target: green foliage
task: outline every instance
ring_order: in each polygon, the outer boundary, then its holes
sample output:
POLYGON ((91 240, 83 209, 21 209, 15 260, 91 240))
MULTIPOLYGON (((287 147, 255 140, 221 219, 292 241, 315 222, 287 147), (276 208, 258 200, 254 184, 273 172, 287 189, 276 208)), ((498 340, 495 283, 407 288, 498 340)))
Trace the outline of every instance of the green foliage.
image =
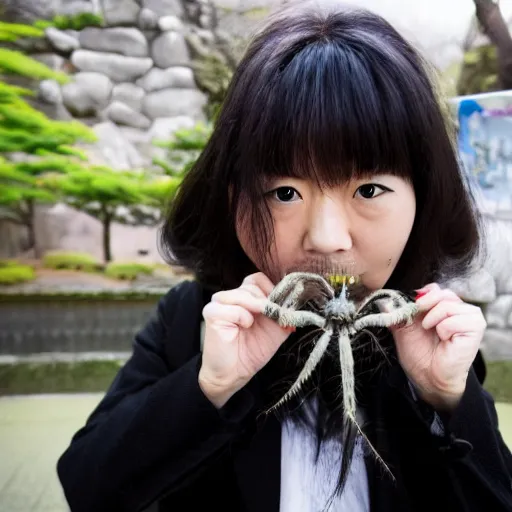
POLYGON ((92 256, 86 253, 82 253, 61 251, 52 251, 46 253, 43 258, 43 266, 47 268, 58 269, 78 270, 89 271, 89 272, 97 270, 101 267, 100 263, 92 256))
POLYGON ((19 24, 12 23, 8 23, 0 21, 0 40, 5 41, 14 41, 21 37, 30 37, 37 38, 44 37, 44 31, 41 27, 19 24))
POLYGON ((33 267, 26 265, 22 265, 11 263, 5 266, 0 266, 0 285, 10 285, 30 281, 35 279, 35 272, 33 267))
POLYGON ((121 360, 111 360, 107 361, 79 361, 72 363, 61 362, 5 364, 0 364, 0 395, 13 394, 21 394, 78 392, 82 391, 95 392, 101 392, 106 390, 125 361, 121 360))
POLYGON ((195 162, 206 145, 211 135, 213 128, 211 123, 206 124, 199 121, 192 129, 184 128, 176 131, 170 141, 155 141, 154 145, 166 149, 166 156, 164 159, 160 158, 154 158, 153 163, 161 167, 162 171, 169 176, 182 177, 191 167, 195 162))
POLYGON ((461 70, 457 86, 457 95, 463 95, 475 94, 499 90, 498 79, 498 71, 497 50, 494 45, 489 44, 472 49, 465 53, 461 70))
POLYGON ((63 30, 70 30, 68 29, 79 31, 87 27, 93 26, 94 27, 99 27, 103 26, 103 18, 95 14, 87 12, 82 13, 72 16, 57 15, 50 21, 45 20, 35 21, 34 26, 38 28, 43 29, 50 27, 54 27, 63 30))
POLYGON ((163 199, 164 194, 173 194, 178 184, 171 177, 159 176, 143 171, 119 171, 103 166, 78 166, 66 173, 49 173, 40 179, 45 188, 53 192, 60 200, 97 218, 103 223, 103 232, 104 255, 105 261, 110 261, 111 257, 110 248, 110 226, 113 221, 135 225, 156 225, 161 219, 164 206, 163 199))
POLYGON ((70 79, 66 74, 52 70, 42 63, 18 51, 12 50, 5 48, 0 48, 0 72, 4 74, 12 74, 32 78, 38 80, 49 79, 53 79, 62 84, 67 83, 70 79))
POLYGON ((3 268, 19 266, 19 264, 17 260, 13 259, 2 259, 4 260, 0 260, 0 269, 3 268))
POLYGON ((205 111, 207 118, 215 121, 226 94, 233 75, 233 69, 220 54, 214 53, 210 53, 193 60, 192 64, 195 74, 195 79, 200 90, 208 95, 208 102, 205 111))
POLYGON ((109 277, 116 279, 127 280, 133 280, 137 278, 140 274, 150 275, 153 273, 154 267, 152 266, 140 263, 120 263, 112 262, 106 266, 105 270, 105 274, 109 277))
MULTIPOLYGON (((34 108, 26 101, 27 97, 35 95, 32 91, 0 81, 0 218, 6 218, 27 226, 30 234, 31 242, 35 245, 35 234, 33 230, 33 212, 35 202, 53 202, 55 197, 39 178, 49 172, 68 172, 73 166, 73 160, 65 157, 73 156, 79 159, 85 159, 84 152, 73 146, 79 142, 93 142, 96 138, 93 131, 77 121, 67 122, 53 120, 34 108), (11 161, 11 153, 25 153, 27 162, 11 161)), ((66 74, 53 71, 43 64, 19 52, 5 48, 0 48, 0 76, 16 75, 35 80, 53 79, 63 84, 69 80, 66 74)), ((10 34, 9 41, 14 37, 41 37, 41 29, 17 24, 0 23, 0 34, 10 34)))

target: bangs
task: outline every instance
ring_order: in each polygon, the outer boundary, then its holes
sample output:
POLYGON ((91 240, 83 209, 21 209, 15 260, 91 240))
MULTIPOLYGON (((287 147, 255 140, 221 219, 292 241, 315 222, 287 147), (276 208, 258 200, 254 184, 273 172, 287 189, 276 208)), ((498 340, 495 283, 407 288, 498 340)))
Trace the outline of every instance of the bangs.
POLYGON ((421 141, 428 129, 423 122, 423 116, 413 83, 408 82, 406 74, 397 73, 402 66, 390 62, 390 56, 373 49, 373 54, 366 48, 355 48, 326 40, 320 40, 306 45, 273 67, 270 63, 251 89, 258 92, 245 105, 239 138, 240 147, 249 148, 240 157, 238 169, 264 179, 284 176, 314 180, 320 185, 331 186, 377 173, 387 173, 410 179, 414 165, 421 165, 421 141))

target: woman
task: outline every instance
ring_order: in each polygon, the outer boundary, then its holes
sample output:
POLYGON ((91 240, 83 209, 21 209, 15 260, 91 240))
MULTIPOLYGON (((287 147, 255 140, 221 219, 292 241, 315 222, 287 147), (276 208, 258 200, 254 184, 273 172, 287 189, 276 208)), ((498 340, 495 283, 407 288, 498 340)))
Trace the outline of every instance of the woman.
POLYGON ((480 386, 484 375, 475 371, 485 324, 480 308, 465 303, 440 283, 462 274, 480 252, 479 222, 455 154, 453 138, 426 67, 412 47, 383 19, 364 10, 325 10, 295 5, 276 14, 252 41, 235 74, 211 139, 183 184, 162 231, 163 245, 178 263, 192 269, 197 279, 176 286, 160 301, 156 315, 136 337, 132 355, 93 414, 60 459, 57 470, 72 511, 84 511, 201 510, 318 512, 325 509, 359 511, 512 511, 512 458, 500 435, 493 400, 480 386), (300 329, 293 334, 262 314, 267 296, 287 271, 312 268, 350 268, 368 289, 393 288, 404 291, 417 290, 418 316, 411 326, 393 328, 381 342, 388 354, 385 362, 374 353, 356 357, 359 408, 365 433, 389 470, 388 474, 353 432, 346 432, 339 420, 339 375, 327 356, 301 399, 277 416, 262 414, 298 372, 308 346, 300 329))

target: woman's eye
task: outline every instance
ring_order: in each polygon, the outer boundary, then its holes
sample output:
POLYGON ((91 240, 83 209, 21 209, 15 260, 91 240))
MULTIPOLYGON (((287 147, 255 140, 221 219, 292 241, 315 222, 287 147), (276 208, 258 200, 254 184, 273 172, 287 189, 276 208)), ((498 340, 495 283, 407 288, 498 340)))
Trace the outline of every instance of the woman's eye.
POLYGON ((366 184, 361 186, 357 189, 356 194, 365 199, 371 199, 376 197, 391 189, 375 184, 366 184))
POLYGON ((298 193, 294 188, 290 187, 282 186, 284 187, 279 187, 272 192, 274 196, 278 201, 283 202, 290 202, 296 200, 300 197, 298 193))

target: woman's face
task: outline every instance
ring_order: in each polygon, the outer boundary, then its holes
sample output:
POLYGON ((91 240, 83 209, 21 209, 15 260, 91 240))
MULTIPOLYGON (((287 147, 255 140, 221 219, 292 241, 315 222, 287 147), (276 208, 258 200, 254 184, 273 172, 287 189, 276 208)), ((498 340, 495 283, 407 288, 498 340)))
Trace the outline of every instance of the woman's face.
MULTIPOLYGON (((266 185, 266 198, 273 218, 275 238, 271 250, 273 268, 269 275, 276 283, 287 271, 321 267, 339 271, 343 269, 361 277, 362 284, 371 290, 382 288, 390 277, 402 253, 410 234, 414 222, 416 207, 414 190, 409 182, 396 176, 379 174, 363 179, 354 180, 334 188, 321 189, 315 182, 290 178, 276 179, 266 185)), ((246 222, 239 222, 238 236, 243 249, 259 269, 263 268, 256 262, 256 252, 251 243, 250 231, 241 227, 246 222)))

